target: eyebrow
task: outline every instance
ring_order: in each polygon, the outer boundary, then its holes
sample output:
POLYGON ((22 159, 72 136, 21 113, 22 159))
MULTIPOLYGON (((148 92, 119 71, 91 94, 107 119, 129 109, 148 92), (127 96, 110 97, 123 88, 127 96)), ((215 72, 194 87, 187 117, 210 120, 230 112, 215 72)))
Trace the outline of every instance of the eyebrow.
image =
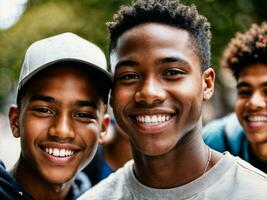
MULTIPOLYGON (((249 83, 245 82, 241 82, 239 83, 238 83, 236 87, 238 88, 243 87, 250 87, 251 85, 249 83)), ((261 86, 266 87, 267 87, 267 82, 265 82, 261 84, 261 86)))
POLYGON ((120 61, 116 64, 114 69, 117 69, 123 66, 132 66, 137 65, 137 62, 130 60, 122 60, 120 61))
POLYGON ((187 61, 181 58, 177 57, 165 57, 167 58, 162 58, 157 61, 158 63, 162 64, 167 63, 171 63, 175 62, 185 65, 190 65, 187 61))
MULTIPOLYGON (((49 103, 51 103, 59 105, 61 103, 54 98, 50 96, 40 95, 33 95, 30 99, 30 101, 43 101, 49 103)), ((79 100, 75 102, 74 105, 80 107, 91 107, 95 109, 99 108, 98 107, 96 102, 85 100, 79 100)))
MULTIPOLYGON (((187 61, 181 58, 177 57, 164 57, 166 58, 161 58, 156 61, 156 63, 162 64, 167 63, 171 63, 175 62, 185 65, 190 65, 187 61)), ((119 67, 126 66, 133 66, 137 65, 137 62, 130 60, 123 60, 119 61, 115 66, 115 69, 118 69, 119 67)))
POLYGON ((91 107, 95 109, 99 108, 98 107, 96 102, 85 100, 77 100, 79 101, 75 102, 75 105, 81 107, 91 107))
POLYGON ((59 104, 59 102, 54 98, 49 96, 41 95, 33 95, 30 99, 30 101, 43 101, 48 103, 52 103, 59 104))

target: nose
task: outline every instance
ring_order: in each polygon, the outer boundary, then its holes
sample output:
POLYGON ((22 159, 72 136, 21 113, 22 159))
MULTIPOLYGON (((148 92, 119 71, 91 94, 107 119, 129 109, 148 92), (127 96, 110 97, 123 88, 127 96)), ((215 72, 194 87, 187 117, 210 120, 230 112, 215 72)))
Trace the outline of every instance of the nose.
POLYGON ((248 101, 247 103, 247 107, 252 110, 257 110, 265 107, 266 106, 266 102, 264 101, 266 101, 263 95, 259 92, 255 92, 248 101))
POLYGON ((146 106, 152 106, 156 104, 160 103, 164 101, 166 97, 166 92, 159 80, 155 80, 154 78, 150 78, 143 81, 140 86, 136 92, 135 96, 135 100, 136 102, 146 106))
POLYGON ((58 114, 57 118, 56 116, 54 122, 49 131, 49 135, 60 140, 69 140, 74 138, 75 136, 73 128, 71 122, 71 120, 67 113, 58 114))

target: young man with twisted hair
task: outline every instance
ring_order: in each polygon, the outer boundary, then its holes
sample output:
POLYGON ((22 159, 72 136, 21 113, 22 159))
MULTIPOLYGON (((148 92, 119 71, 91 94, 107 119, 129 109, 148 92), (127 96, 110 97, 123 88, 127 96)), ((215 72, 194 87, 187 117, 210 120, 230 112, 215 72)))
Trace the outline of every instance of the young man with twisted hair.
POLYGON ((204 16, 199 15, 195 6, 186 6, 174 0, 139 0, 128 6, 123 6, 115 16, 114 21, 108 24, 110 32, 110 52, 111 68, 114 75, 114 83, 111 95, 110 103, 113 108, 114 114, 119 126, 128 134, 133 154, 133 160, 128 162, 120 169, 79 198, 96 200, 105 199, 114 200, 123 199, 127 200, 132 199, 170 200, 185 199, 252 199, 265 200, 267 196, 266 190, 267 184, 267 176, 263 173, 242 160, 227 153, 222 154, 207 147, 202 138, 202 122, 201 115, 203 102, 208 100, 213 95, 215 72, 210 66, 210 35, 209 24, 204 16))
POLYGON ((203 132, 205 142, 213 148, 221 152, 228 151, 234 155, 238 156, 252 164, 254 166, 267 173, 267 23, 263 22, 261 25, 253 24, 249 30, 243 34, 239 33, 231 40, 224 52, 221 62, 221 66, 230 68, 237 82, 237 98, 235 106, 235 112, 221 119, 218 119, 210 123, 205 127, 203 132))

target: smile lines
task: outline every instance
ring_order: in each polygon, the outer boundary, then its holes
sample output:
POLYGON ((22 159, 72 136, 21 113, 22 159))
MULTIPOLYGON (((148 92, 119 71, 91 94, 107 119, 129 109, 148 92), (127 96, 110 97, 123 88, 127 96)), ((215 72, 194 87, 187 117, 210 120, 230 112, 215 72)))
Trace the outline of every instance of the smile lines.
POLYGON ((158 114, 156 115, 137 115, 136 118, 137 122, 141 123, 152 124, 159 124, 170 120, 171 119, 171 115, 167 114, 158 114))
POLYGON ((65 149, 51 148, 45 148, 45 150, 44 148, 45 152, 51 155, 58 157, 65 157, 72 156, 74 153, 74 151, 65 149))

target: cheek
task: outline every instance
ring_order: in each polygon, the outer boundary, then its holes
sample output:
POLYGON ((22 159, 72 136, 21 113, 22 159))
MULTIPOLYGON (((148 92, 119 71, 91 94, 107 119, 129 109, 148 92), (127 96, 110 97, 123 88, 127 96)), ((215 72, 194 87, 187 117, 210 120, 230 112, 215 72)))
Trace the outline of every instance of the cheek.
POLYGON ((99 136, 101 129, 97 125, 93 124, 89 124, 88 126, 84 127, 80 127, 76 128, 76 134, 78 134, 81 139, 82 139, 84 144, 89 151, 90 151, 95 148, 96 144, 97 146, 99 136))
MULTIPOLYGON (((178 104, 183 116, 184 116, 181 120, 182 123, 187 124, 192 124, 196 123, 199 119, 201 115, 202 110, 203 96, 203 92, 201 88, 199 87, 195 87, 199 85, 189 83, 187 84, 186 84, 181 87, 172 87, 173 91, 175 90, 175 92, 172 92, 173 97, 178 104)), ((171 94, 171 92, 168 93, 171 94)))
POLYGON ((26 114, 23 119, 23 120, 20 121, 20 136, 23 143, 29 143, 34 141, 37 137, 41 137, 46 135, 50 122, 49 120, 39 120, 36 118, 26 114))
POLYGON ((112 100, 113 98, 112 105, 114 112, 121 110, 123 110, 124 106, 130 102, 131 102, 134 96, 134 91, 136 91, 132 88, 126 88, 120 87, 120 89, 117 88, 119 87, 115 87, 113 91, 112 100))
POLYGON ((84 146, 85 150, 85 154, 84 152, 81 164, 82 163, 81 167, 83 168, 84 167, 92 160, 96 152, 97 148, 98 141, 100 132, 101 131, 100 128, 95 125, 89 125, 89 126, 77 129, 76 130, 76 134, 79 134, 79 139, 84 146))
POLYGON ((237 116, 241 116, 242 114, 243 111, 244 113, 246 101, 238 99, 237 100, 235 106, 235 111, 237 115, 237 116))

